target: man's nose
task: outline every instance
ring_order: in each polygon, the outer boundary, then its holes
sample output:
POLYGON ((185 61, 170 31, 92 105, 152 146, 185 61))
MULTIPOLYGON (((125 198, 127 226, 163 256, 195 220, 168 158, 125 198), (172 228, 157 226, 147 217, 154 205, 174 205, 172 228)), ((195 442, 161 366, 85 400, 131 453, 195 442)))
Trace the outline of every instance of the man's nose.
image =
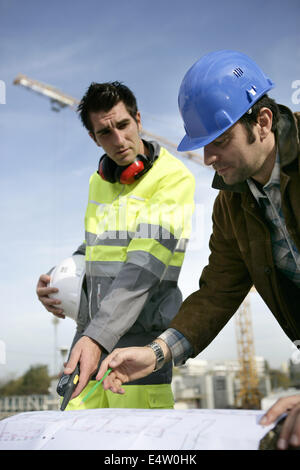
POLYGON ((204 161, 205 165, 209 166, 215 163, 218 159, 218 158, 217 154, 210 149, 204 147, 204 161))
POLYGON ((115 145, 120 146, 124 143, 124 137, 121 131, 117 129, 115 129, 113 133, 113 141, 115 145))

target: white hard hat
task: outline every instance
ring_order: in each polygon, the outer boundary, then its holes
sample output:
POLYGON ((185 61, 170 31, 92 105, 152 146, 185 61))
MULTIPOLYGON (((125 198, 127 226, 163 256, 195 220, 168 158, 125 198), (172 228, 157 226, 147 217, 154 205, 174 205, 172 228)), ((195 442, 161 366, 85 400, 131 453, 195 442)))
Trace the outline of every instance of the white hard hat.
POLYGON ((60 290, 56 293, 50 294, 49 297, 61 300, 61 304, 58 304, 57 307, 63 309, 64 316, 71 318, 76 321, 78 316, 83 279, 85 274, 85 255, 73 255, 73 256, 65 259, 58 265, 54 269, 51 273, 49 287, 54 287, 60 290))

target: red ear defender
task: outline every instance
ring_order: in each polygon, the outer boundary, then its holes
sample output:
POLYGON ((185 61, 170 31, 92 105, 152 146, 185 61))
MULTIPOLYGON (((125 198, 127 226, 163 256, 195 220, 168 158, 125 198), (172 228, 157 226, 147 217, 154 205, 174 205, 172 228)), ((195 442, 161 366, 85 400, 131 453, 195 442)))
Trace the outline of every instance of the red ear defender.
POLYGON ((119 166, 110 158, 105 154, 101 157, 98 168, 98 173, 101 178, 108 182, 113 183, 119 182, 122 184, 133 184, 136 180, 142 176, 152 167, 153 161, 147 157, 143 155, 137 155, 135 161, 127 166, 119 166))
POLYGON ((100 160, 98 169, 98 173, 103 179, 107 181, 107 177, 106 179, 103 169, 103 160, 100 160))
POLYGON ((122 172, 120 176, 120 183, 125 184, 130 184, 134 183, 138 176, 145 168, 143 161, 139 160, 136 160, 124 170, 122 172))

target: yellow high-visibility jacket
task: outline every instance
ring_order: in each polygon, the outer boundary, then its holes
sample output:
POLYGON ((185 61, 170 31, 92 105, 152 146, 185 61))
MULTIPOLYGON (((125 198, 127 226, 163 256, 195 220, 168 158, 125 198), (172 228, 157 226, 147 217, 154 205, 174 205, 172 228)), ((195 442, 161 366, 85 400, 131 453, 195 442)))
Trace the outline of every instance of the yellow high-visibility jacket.
MULTIPOLYGON (((89 196, 85 219, 85 241, 87 309, 82 308, 79 315, 78 334, 88 336, 98 342, 109 353, 116 347, 146 345, 165 330, 178 311, 182 301, 182 296, 177 284, 191 229, 191 222, 194 205, 195 180, 193 176, 183 163, 155 142, 151 142, 155 157, 152 168, 143 176, 133 184, 127 185, 105 182, 96 171, 90 178, 89 196)), ((149 377, 133 383, 169 383, 171 379, 171 366, 168 365, 149 377)))

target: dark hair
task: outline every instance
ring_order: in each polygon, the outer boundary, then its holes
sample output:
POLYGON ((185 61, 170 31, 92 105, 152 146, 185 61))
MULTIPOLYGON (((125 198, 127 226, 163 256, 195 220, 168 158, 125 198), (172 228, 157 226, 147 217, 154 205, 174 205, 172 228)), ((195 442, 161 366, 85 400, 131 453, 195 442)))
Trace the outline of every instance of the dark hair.
POLYGON ((118 81, 113 82, 99 83, 92 82, 90 86, 78 105, 77 110, 81 119, 82 123, 88 131, 93 132, 93 128, 89 114, 91 112, 108 111, 118 103, 123 102, 129 114, 136 120, 137 108, 137 102, 135 96, 129 88, 118 81))
POLYGON ((237 121, 244 125, 248 135, 248 143, 250 144, 255 141, 255 137, 252 129, 255 123, 257 123, 257 118, 261 108, 265 107, 271 110, 273 115, 272 120, 272 126, 271 131, 276 134, 278 122, 279 121, 280 113, 277 103, 265 93, 251 108, 251 113, 247 112, 237 121))

